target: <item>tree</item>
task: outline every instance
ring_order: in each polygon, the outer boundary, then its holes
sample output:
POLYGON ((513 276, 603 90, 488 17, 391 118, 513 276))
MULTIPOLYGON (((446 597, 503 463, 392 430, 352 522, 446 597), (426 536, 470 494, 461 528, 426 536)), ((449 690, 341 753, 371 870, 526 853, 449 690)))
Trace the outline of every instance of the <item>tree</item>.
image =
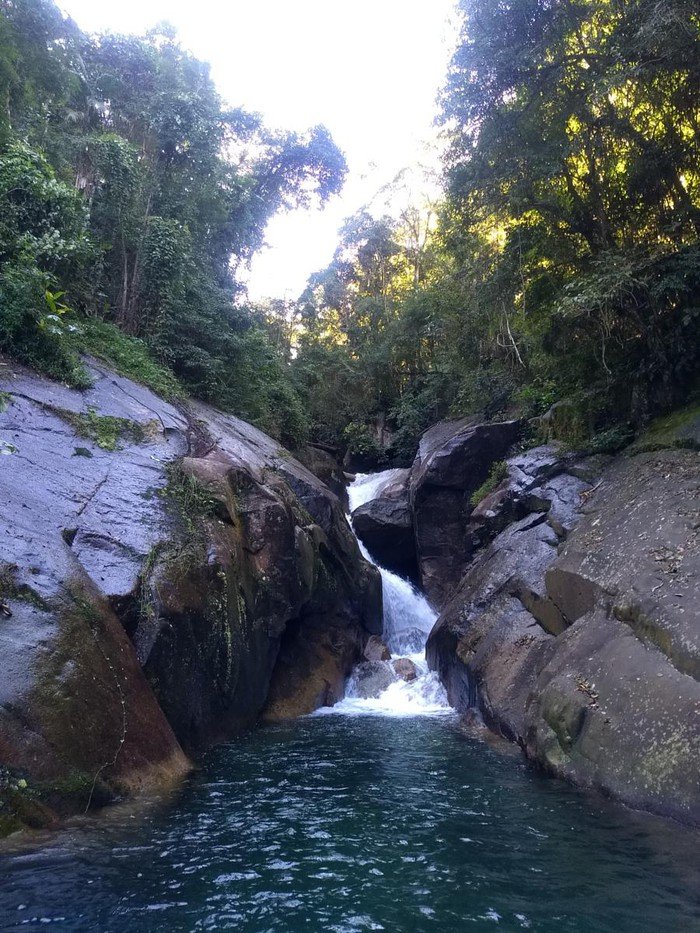
POLYGON ((62 284, 80 276, 80 270, 89 268, 95 257, 95 246, 87 230, 87 214, 84 203, 75 190, 57 180, 53 171, 44 158, 25 143, 12 142, 3 149, 0 161, 0 347, 30 362, 43 364, 61 378, 79 372, 77 362, 66 343, 65 322, 61 319, 70 308, 66 301, 80 300, 80 289, 72 289, 67 296, 62 284))
POLYGON ((516 0, 480 3, 464 0, 462 33, 443 97, 443 119, 451 138, 447 162, 448 202, 443 225, 449 248, 464 264, 476 238, 478 255, 493 255, 492 267, 484 283, 489 299, 490 352, 521 379, 557 379, 564 391, 599 381, 623 383, 642 374, 647 384, 667 377, 670 346, 691 338, 694 315, 679 314, 670 328, 667 317, 674 307, 692 304, 698 281, 697 259, 699 176, 697 166, 700 45, 697 8, 684 0, 617 2, 613 0, 516 0), (683 273, 660 299, 652 284, 655 275, 670 274, 669 257, 684 254, 683 273), (617 269, 617 285, 612 285, 611 270, 617 269), (587 301, 571 301, 577 293, 587 301))
MULTIPOLYGON (((322 370, 321 347, 337 372, 341 356, 353 377, 343 383, 343 397, 328 399, 335 437, 343 436, 338 411, 347 423, 370 422, 381 409, 391 412, 403 457, 409 458, 421 431, 440 416, 478 412, 486 417, 540 413, 558 397, 579 397, 595 409, 598 423, 642 418, 683 398, 698 371, 700 340, 700 251, 698 246, 700 93, 700 16, 692 0, 461 0, 462 27, 441 100, 441 122, 447 138, 444 198, 433 209, 438 225, 411 207, 392 222, 363 213, 346 224, 332 265, 314 278, 302 303, 314 341, 311 371, 322 370)), ((302 381, 311 395, 329 392, 305 371, 302 381)), ((331 423, 319 414, 318 430, 328 432, 331 423)), ((298 362, 305 367, 310 359, 303 343, 298 362)))
MULTIPOLYGON (((138 338, 194 392, 271 424, 304 435, 289 374, 253 310, 246 308, 236 273, 262 245, 268 220, 278 211, 324 202, 341 188, 346 169, 344 157, 323 127, 317 126, 305 134, 270 130, 258 115, 224 105, 211 79, 208 66, 182 49, 172 28, 162 23, 145 36, 84 36, 51 0, 0 0, 0 146, 5 171, 20 170, 19 191, 34 185, 33 224, 56 232, 58 252, 69 221, 38 192, 35 175, 41 162, 45 188, 76 208, 82 222, 70 262, 37 253, 35 267, 51 293, 64 292, 83 315, 99 316, 138 338), (264 380, 268 379, 282 414, 274 417, 264 380), (16 160, 23 144, 38 162, 16 160), (263 377, 252 379, 249 363, 254 358, 263 377), (77 240, 92 246, 79 253, 77 240), (251 396, 257 385, 259 405, 251 396)), ((18 215, 6 217, 0 245, 12 276, 28 249, 16 247, 18 215)), ((3 339, 5 349, 17 346, 16 335, 3 339)))

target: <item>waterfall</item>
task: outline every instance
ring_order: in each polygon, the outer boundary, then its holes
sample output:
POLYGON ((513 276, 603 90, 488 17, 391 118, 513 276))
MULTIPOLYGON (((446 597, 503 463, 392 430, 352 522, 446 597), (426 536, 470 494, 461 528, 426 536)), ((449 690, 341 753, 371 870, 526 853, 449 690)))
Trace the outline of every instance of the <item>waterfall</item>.
MULTIPOLYGON (((379 695, 367 699, 359 694, 359 677, 364 665, 359 666, 347 681, 345 698, 333 707, 325 708, 318 712, 351 715, 370 714, 392 716, 436 715, 450 712, 445 693, 436 673, 429 671, 425 657, 425 643, 437 616, 423 594, 408 581, 378 565, 361 542, 358 541, 363 556, 379 570, 382 580, 383 602, 383 639, 394 659, 407 658, 416 666, 417 678, 409 682, 400 679, 393 679, 379 695)), ((388 470, 374 474, 358 474, 355 480, 348 488, 350 512, 379 495, 381 491, 404 474, 402 470, 388 470)), ((387 678, 396 678, 391 661, 373 663, 385 666, 387 678)))
POLYGON ((382 490, 405 474, 405 470, 397 469, 391 469, 379 473, 365 474, 358 473, 354 481, 348 487, 349 510, 351 514, 360 506, 377 497, 382 490))

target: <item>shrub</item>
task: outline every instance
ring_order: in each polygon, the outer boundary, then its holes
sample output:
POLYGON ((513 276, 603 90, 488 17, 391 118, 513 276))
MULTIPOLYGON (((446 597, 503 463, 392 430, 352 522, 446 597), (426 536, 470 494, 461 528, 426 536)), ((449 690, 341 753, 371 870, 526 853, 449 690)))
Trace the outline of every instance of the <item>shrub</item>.
POLYGON ((351 422, 344 430, 343 435, 346 442, 348 451, 353 454, 366 458, 380 458, 382 451, 380 447, 367 425, 357 422, 351 422))
POLYGON ((75 342, 76 346, 95 356, 108 362, 121 374, 152 389, 156 393, 168 399, 178 398, 183 395, 183 389, 175 376, 169 368, 153 358, 143 340, 126 334, 113 324, 102 320, 92 318, 81 320, 77 329, 75 342))
POLYGON ((497 488, 508 475, 508 467, 506 461, 496 461, 491 468, 488 477, 480 487, 471 495, 470 500, 471 505, 475 507, 497 488))

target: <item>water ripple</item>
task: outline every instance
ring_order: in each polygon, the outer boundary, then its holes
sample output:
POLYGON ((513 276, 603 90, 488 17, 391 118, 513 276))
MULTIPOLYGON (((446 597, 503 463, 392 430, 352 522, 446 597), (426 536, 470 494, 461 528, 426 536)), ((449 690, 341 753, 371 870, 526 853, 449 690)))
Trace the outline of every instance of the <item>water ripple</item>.
POLYGON ((538 933, 636 933, 699 930, 697 862, 697 835, 636 814, 532 773, 525 764, 466 738, 449 717, 406 719, 337 716, 310 718, 297 723, 264 729, 213 753, 179 800, 135 820, 128 814, 82 825, 45 850, 0 859, 0 930, 24 930, 50 924, 62 930, 108 933, 194 930, 297 931, 417 930, 534 931, 538 933))

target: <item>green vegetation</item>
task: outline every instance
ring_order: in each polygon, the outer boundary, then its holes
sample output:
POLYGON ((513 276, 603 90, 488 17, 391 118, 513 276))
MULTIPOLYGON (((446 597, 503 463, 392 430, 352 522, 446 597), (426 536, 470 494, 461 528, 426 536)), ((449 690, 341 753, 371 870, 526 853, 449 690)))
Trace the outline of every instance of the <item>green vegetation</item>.
POLYGON ((634 453, 657 450, 674 447, 686 449, 700 450, 700 403, 697 398, 690 404, 668 416, 655 419, 632 447, 634 453))
POLYGON ((166 399, 175 399, 183 396, 184 390, 170 369, 157 361, 149 351, 147 344, 139 338, 126 334, 115 325, 106 321, 94 318, 81 320, 75 341, 77 348, 106 362, 120 374, 141 383, 166 399))
POLYGON ((344 223, 332 263, 312 277, 301 299, 251 306, 236 274, 262 244, 267 222, 277 211, 324 201, 341 187, 345 161, 322 126, 303 134, 270 130, 253 114, 223 104, 204 64, 183 50, 169 26, 161 26, 145 36, 84 36, 51 0, 0 0, 0 165, 0 349, 78 387, 88 383, 79 355, 86 350, 170 398, 187 392, 235 412, 294 448, 311 439, 374 460, 410 461, 422 430, 444 416, 478 413, 486 418, 541 415, 555 402, 570 400, 558 419, 559 436, 578 445, 598 436, 607 446, 683 401, 698 369, 700 349, 700 178, 698 152, 700 97, 700 20, 693 0, 459 0, 460 32, 439 105, 446 145, 442 196, 434 203, 407 203, 399 216, 377 216, 364 209, 344 223), (387 454, 378 427, 389 428, 393 443, 387 454))
POLYGON ((487 478, 481 486, 473 492, 470 498, 470 502, 473 507, 477 506, 500 485, 503 480, 507 478, 508 474, 508 467, 506 461, 497 461, 492 466, 487 478))
POLYGON ((79 355, 85 349, 113 362, 119 370, 172 397, 181 383, 187 391, 247 417, 291 443, 307 431, 299 398, 285 371, 285 361, 257 311, 247 305, 235 274, 262 245, 267 222, 277 211, 324 202, 341 187, 346 163, 325 128, 318 126, 303 134, 269 129, 258 115, 228 106, 218 97, 206 65, 183 50, 170 26, 162 25, 143 37, 112 35, 88 37, 49 0, 0 0, 0 349, 79 388, 89 383, 79 355))
POLYGON ((165 498, 174 504, 190 539, 201 537, 201 521, 215 515, 219 504, 216 497, 208 487, 194 476, 184 470, 180 461, 171 461, 166 468, 168 482, 162 493, 165 498))
POLYGON ((0 839, 12 833, 27 827, 36 828, 43 828, 50 823, 52 814, 39 802, 36 790, 28 784, 27 780, 18 773, 0 765, 0 839))
POLYGON ((361 422, 352 421, 343 429, 343 439, 348 451, 361 457, 380 462, 384 453, 367 425, 361 422))
POLYGON ((314 276, 296 310, 298 352, 292 368, 306 399, 315 439, 344 446, 343 434, 349 424, 371 427, 383 413, 397 431, 391 453, 409 461, 421 431, 443 416, 476 413, 489 417, 541 415, 557 399, 584 398, 582 417, 571 422, 573 444, 629 421, 635 426, 682 401, 698 367, 700 342, 700 173, 698 169, 698 115, 700 104, 700 22, 697 5, 685 0, 555 0, 460 0, 461 33, 441 98, 441 118, 447 139, 444 196, 439 204, 415 204, 398 217, 376 217, 364 212, 347 222, 331 266, 314 276))
POLYGON ((628 445, 634 438, 634 433, 628 426, 622 425, 616 425, 593 436, 588 442, 581 445, 584 452, 590 455, 605 454, 613 454, 617 453, 628 445))
MULTIPOLYGON (((106 795, 104 785, 95 782, 94 775, 73 769, 66 777, 46 783, 41 786, 42 796, 49 799, 56 797, 61 801, 62 806, 73 804, 76 808, 83 810, 88 801, 99 803, 106 795), (97 787, 100 797, 95 801, 94 787, 97 787)), ((113 798, 107 796, 107 800, 113 798)))
POLYGON ((0 604, 11 598, 12 599, 24 602, 38 609, 47 610, 47 604, 35 591, 25 584, 20 584, 17 580, 18 568, 15 564, 0 563, 0 604))
MULTIPOLYGON (((177 525, 176 532, 168 543, 161 542, 150 550, 141 568, 138 604, 138 615, 140 619, 151 619, 155 618, 157 589, 153 585, 153 577, 162 571, 178 585, 193 577, 199 578, 202 568, 206 566, 207 527, 206 522, 216 517, 221 505, 210 488, 184 469, 181 460, 176 460, 166 464, 167 484, 157 492, 171 507, 177 525)), ((215 603, 218 596, 211 596, 215 603)), ((203 582, 198 579, 197 586, 203 582)))
MULTIPOLYGON (((60 415, 73 426, 78 436, 92 440, 102 449, 111 451, 118 450, 120 439, 127 438, 138 443, 144 439, 144 429, 137 423, 124 418, 99 415, 95 408, 89 407, 86 413, 75 413, 61 410, 60 415)), ((84 449, 76 447, 76 451, 84 449)))

